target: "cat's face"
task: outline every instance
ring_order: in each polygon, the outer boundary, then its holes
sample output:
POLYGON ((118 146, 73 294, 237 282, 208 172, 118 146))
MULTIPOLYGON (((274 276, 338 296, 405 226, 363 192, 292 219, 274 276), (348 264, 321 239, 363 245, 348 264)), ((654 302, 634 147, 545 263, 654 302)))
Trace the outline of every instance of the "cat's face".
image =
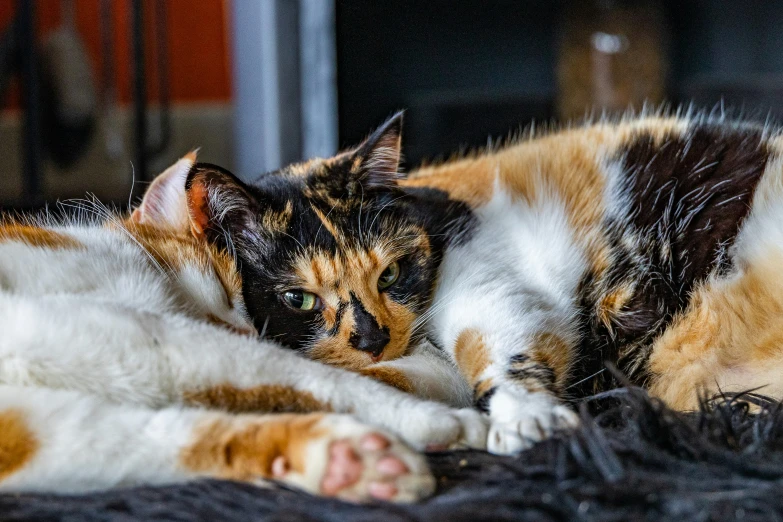
POLYGON ((262 335, 327 363, 357 369, 377 361, 398 358, 422 333, 418 320, 429 304, 443 245, 438 231, 453 203, 435 194, 402 190, 396 183, 400 155, 400 117, 392 119, 357 148, 326 160, 317 159, 267 174, 249 187, 227 172, 213 165, 195 164, 186 183, 194 232, 235 254, 242 279, 245 304, 256 327, 262 335))

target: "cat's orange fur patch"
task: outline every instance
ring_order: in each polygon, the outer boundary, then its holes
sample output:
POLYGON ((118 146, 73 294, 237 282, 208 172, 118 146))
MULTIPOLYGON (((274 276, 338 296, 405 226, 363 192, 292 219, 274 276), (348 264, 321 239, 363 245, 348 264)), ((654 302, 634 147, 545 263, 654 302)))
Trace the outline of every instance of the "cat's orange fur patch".
POLYGON ((321 222, 325 230, 335 238, 341 237, 338 231, 334 225, 323 212, 314 205, 310 205, 312 209, 321 222))
POLYGON ((743 273, 720 280, 711 280, 695 289, 687 310, 676 317, 670 326, 654 343, 648 365, 651 375, 650 393, 677 410, 689 410, 698 407, 698 393, 702 392, 709 396, 722 391, 743 391, 762 386, 759 392, 779 399, 783 398, 783 383, 780 378, 779 368, 783 367, 783 283, 779 275, 783 257, 780 253, 771 253, 768 257, 757 261, 744 269, 743 273))
POLYGON ((474 329, 465 329, 458 336, 455 344, 454 353, 455 361, 459 369, 470 385, 475 386, 490 363, 489 353, 482 336, 480 332, 474 329))
POLYGON ((287 201, 285 206, 282 211, 278 211, 268 210, 258 217, 259 221, 259 226, 265 230, 271 232, 284 233, 286 230, 293 216, 293 205, 291 201, 287 201))
POLYGON ((555 385, 557 389, 562 389, 568 374, 568 371, 571 365, 572 347, 565 339, 553 333, 544 332, 536 334, 531 345, 530 355, 533 361, 549 368, 554 372, 555 378, 555 385))
POLYGON ((394 387, 408 393, 412 393, 415 391, 411 382, 401 370, 395 368, 383 366, 372 366, 361 369, 360 373, 394 387))
POLYGON ((299 473, 305 472, 307 447, 313 440, 325 436, 325 430, 317 425, 323 418, 322 414, 305 415, 276 415, 250 419, 220 417, 207 420, 195 429, 193 442, 183 450, 180 456, 180 463, 185 469, 207 476, 235 480, 248 481, 272 476, 272 463, 277 456, 284 456, 290 469, 299 473))
POLYGON ((289 165, 282 171, 282 174, 295 177, 302 177, 310 175, 315 171, 323 171, 325 166, 329 165, 334 158, 325 159, 317 158, 312 159, 289 165))
POLYGON ((315 398, 311 393, 282 385, 262 385, 249 388, 238 388, 230 384, 226 384, 195 391, 187 392, 182 396, 185 404, 203 406, 233 413, 245 413, 258 412, 277 413, 281 412, 294 413, 327 412, 333 411, 330 405, 315 398))
POLYGON ((82 246, 77 240, 67 235, 43 228, 31 226, 15 224, 8 224, 6 225, 0 225, 0 242, 7 241, 18 241, 31 246, 54 249, 70 249, 81 248, 82 246))
POLYGON ((34 457, 39 447, 39 443, 25 421, 23 412, 15 409, 0 411, 0 482, 19 470, 34 457))
POLYGON ((597 317, 611 333, 613 330, 613 322, 622 308, 633 295, 633 288, 629 285, 625 284, 618 287, 609 292, 600 299, 597 305, 597 317))
POLYGON ((474 397, 478 398, 482 397, 495 387, 494 382, 491 378, 487 378, 481 380, 475 384, 474 389, 474 397))

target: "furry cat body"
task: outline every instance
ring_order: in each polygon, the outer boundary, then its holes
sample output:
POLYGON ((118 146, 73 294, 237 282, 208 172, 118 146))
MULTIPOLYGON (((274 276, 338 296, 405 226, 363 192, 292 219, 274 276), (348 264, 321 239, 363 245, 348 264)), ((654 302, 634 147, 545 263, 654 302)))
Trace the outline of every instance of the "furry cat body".
POLYGON ((397 439, 395 433, 412 445, 484 444, 483 422, 477 415, 418 399, 359 375, 305 360, 267 341, 260 341, 243 302, 241 278, 230 255, 200 239, 186 211, 184 183, 195 158, 189 155, 157 179, 134 217, 124 220, 109 216, 93 223, 53 224, 4 223, 0 229, 0 491, 41 491, 78 492, 117 486, 174 482, 206 476, 254 482, 273 479, 314 492, 354 500, 377 498, 408 502, 430 493, 435 485, 423 459, 397 439), (351 413, 359 419, 392 431, 370 427, 340 413, 351 413))
MULTIPOLYGON (((761 387, 764 393, 783 397, 780 317, 783 310, 783 288, 774 272, 783 260, 783 174, 780 133, 774 129, 696 115, 645 116, 606 121, 518 141, 502 148, 416 170, 405 178, 398 173, 401 117, 393 118, 357 148, 327 160, 315 160, 266 176, 250 189, 222 175, 212 189, 236 195, 245 213, 220 221, 221 237, 239 238, 238 259, 250 267, 257 252, 273 252, 288 280, 251 312, 258 324, 297 316, 304 334, 281 342, 320 360, 354 369, 422 395, 443 375, 414 375, 401 347, 423 331, 459 370, 476 403, 491 418, 490 451, 511 454, 558 428, 578 422, 567 402, 618 385, 605 363, 614 364, 629 378, 679 410, 696 407, 698 394, 761 387), (280 231, 294 238, 287 246, 258 238, 275 192, 283 193, 296 211, 275 221, 280 231), (285 288, 300 288, 324 299, 321 308, 304 312, 288 310, 275 300, 285 288), (377 353, 368 354, 349 340, 388 327, 391 321, 400 322, 377 353), (386 284, 389 268, 395 268, 402 295, 386 284), (315 245, 319 232, 332 237, 329 245, 315 245), (334 316, 349 317, 336 330, 334 316), (398 240, 397 250, 377 247, 398 240), (347 261, 364 258, 372 261, 354 266, 347 261)), ((248 303, 259 300, 245 288, 248 303)), ((254 284, 248 272, 244 284, 254 284)))
POLYGON ((494 419, 489 445, 494 452, 513 452, 556 427, 575 423, 574 415, 562 406, 563 399, 582 397, 618 385, 604 363, 614 364, 632 381, 679 410, 696 408, 698 395, 760 387, 771 396, 782 397, 783 340, 779 328, 783 302, 783 288, 772 267, 783 264, 783 171, 779 132, 749 124, 696 117, 642 117, 614 123, 600 123, 518 143, 497 151, 416 171, 401 185, 439 189, 470 206, 476 218, 468 239, 447 249, 441 268, 430 332, 437 343, 450 353, 474 388, 477 402, 494 419))

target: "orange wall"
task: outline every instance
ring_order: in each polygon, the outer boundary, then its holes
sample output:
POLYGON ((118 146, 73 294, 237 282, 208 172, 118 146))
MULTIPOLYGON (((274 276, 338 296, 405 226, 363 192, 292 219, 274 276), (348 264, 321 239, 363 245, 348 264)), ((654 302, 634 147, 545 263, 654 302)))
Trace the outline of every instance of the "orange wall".
MULTIPOLYGON (((228 0, 165 0, 167 16, 170 88, 172 102, 228 101, 231 97, 229 46, 227 27, 228 0)), ((115 83, 121 102, 126 103, 131 100, 131 0, 111 0, 114 29, 114 43, 115 83)), ((75 0, 77 29, 91 60, 96 81, 96 86, 100 85, 100 68, 102 56, 99 25, 100 21, 99 0, 75 0)), ((145 0, 145 45, 148 97, 154 101, 157 97, 157 84, 155 63, 154 2, 145 0)), ((60 24, 60 0, 37 0, 37 28, 39 41, 60 24)), ((16 1, 2 0, 0 4, 0 28, 6 29, 16 10, 16 1)), ((3 106, 17 107, 19 102, 18 89, 15 85, 3 106)))

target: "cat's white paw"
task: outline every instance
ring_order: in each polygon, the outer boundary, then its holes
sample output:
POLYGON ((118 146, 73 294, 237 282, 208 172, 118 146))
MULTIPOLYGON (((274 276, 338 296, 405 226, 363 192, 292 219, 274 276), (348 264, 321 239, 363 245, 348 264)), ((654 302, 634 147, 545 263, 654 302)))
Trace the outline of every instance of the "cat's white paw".
POLYGON ((414 447, 421 450, 428 449, 465 448, 486 449, 488 422, 486 416, 471 408, 455 409, 438 403, 423 401, 411 397, 408 402, 391 411, 384 412, 388 417, 379 423, 393 431, 414 447))
POLYGON ((412 502, 430 495, 434 492, 436 483, 423 456, 406 446, 392 435, 382 430, 365 425, 346 415, 327 415, 312 429, 313 433, 298 459, 295 454, 277 457, 272 464, 272 478, 316 494, 334 497, 349 501, 360 502, 371 500, 382 500, 396 502, 412 502))
POLYGON ((524 450, 557 431, 576 427, 579 423, 579 416, 569 408, 559 403, 552 397, 542 394, 517 394, 501 388, 493 396, 490 403, 491 423, 487 444, 487 448, 490 453, 502 455, 514 454, 524 450))
POLYGON ((489 425, 488 418, 480 412, 472 408, 465 408, 456 411, 456 415, 460 420, 462 428, 462 434, 459 441, 451 446, 453 448, 468 448, 486 450, 489 425))

